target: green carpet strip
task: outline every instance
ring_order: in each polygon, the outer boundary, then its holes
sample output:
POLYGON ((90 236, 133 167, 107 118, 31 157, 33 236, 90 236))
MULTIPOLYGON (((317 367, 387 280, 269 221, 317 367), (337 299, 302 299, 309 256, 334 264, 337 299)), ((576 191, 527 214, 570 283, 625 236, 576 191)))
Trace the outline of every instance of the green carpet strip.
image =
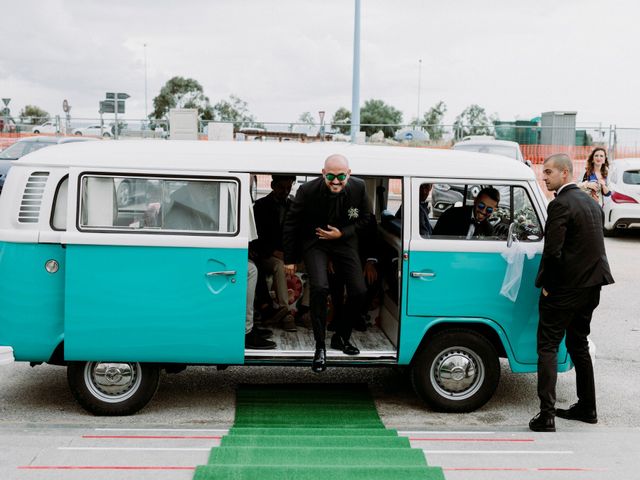
POLYGON ((212 449, 208 463, 197 467, 194 476, 195 480, 445 480, 441 467, 429 467, 422 451, 410 447, 408 438, 398 436, 396 430, 387 430, 381 421, 366 386, 352 385, 264 385, 260 386, 241 386, 237 393, 236 417, 234 425, 222 439, 220 446, 212 449))

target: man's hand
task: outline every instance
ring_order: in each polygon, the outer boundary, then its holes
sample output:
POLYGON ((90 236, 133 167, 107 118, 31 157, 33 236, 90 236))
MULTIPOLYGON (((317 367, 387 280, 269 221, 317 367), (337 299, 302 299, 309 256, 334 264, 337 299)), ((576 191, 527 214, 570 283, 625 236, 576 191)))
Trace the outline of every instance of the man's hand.
POLYGON ((284 266, 286 275, 290 276, 295 274, 296 270, 296 264, 287 264, 284 266))
POLYGON ((327 224, 327 230, 322 229, 318 227, 316 229, 316 233, 319 239, 324 240, 334 240, 338 239, 342 237, 342 232, 337 228, 327 224))

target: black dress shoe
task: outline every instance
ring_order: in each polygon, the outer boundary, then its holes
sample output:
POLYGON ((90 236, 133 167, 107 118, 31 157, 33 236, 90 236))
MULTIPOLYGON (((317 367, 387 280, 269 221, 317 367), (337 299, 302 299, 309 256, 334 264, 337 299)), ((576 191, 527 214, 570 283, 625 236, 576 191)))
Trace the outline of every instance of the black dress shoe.
POLYGON ((320 373, 326 370, 326 350, 323 346, 318 348, 316 348, 312 364, 312 371, 317 372, 315 373, 320 373))
POLYGON ((245 335, 245 348, 247 349, 268 350, 276 348, 276 343, 272 341, 266 339, 259 335, 255 333, 255 327, 252 331, 245 335))
POLYGON ((348 341, 345 342, 340 335, 336 333, 332 336, 331 343, 331 348, 334 349, 340 350, 344 353, 348 355, 357 355, 360 353, 359 349, 352 344, 348 341))
POLYGON ((530 430, 537 432, 556 432, 554 416, 550 414, 546 413, 540 412, 535 417, 530 420, 529 425, 530 430))
POLYGON ((591 424, 596 424, 598 420, 597 419, 597 413, 595 409, 585 409, 581 407, 577 402, 576 404, 572 405, 567 409, 556 409, 556 416, 565 419, 571 420, 575 420, 591 424))
POLYGON ((254 325, 252 332, 259 336, 264 338, 268 338, 272 336, 273 335, 273 331, 269 329, 263 328, 258 327, 254 325))

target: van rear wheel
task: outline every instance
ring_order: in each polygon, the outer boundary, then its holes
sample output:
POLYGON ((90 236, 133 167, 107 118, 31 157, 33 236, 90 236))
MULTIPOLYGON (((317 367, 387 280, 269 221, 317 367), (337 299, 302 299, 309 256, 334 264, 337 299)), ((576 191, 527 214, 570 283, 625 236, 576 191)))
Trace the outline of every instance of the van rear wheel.
POLYGON ((112 416, 129 415, 137 412, 147 405, 154 395, 158 387, 159 381, 159 368, 154 365, 135 362, 70 362, 67 369, 67 378, 72 393, 80 405, 89 412, 101 416, 112 416))
POLYGON ((417 355, 412 365, 412 382, 417 393, 429 406, 438 411, 449 412, 471 412, 487 403, 497 388, 500 376, 500 365, 498 355, 492 344, 483 336, 471 330, 453 329, 438 333, 429 339, 417 355))

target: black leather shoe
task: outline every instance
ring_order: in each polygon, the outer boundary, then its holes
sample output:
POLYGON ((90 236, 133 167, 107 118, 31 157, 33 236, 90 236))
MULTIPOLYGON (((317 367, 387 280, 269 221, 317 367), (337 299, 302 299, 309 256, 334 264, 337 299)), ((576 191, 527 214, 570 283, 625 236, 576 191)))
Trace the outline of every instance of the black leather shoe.
POLYGON ((530 420, 529 425, 530 430, 537 432, 556 432, 554 416, 547 413, 539 412, 535 417, 530 420))
POLYGON ((266 339, 259 335, 254 332, 255 328, 252 331, 245 335, 245 348, 247 349, 268 350, 276 348, 276 343, 272 341, 266 339))
POLYGON ((597 419, 597 413, 595 409, 584 409, 577 403, 572 405, 567 409, 556 409, 556 416, 565 419, 571 420, 575 420, 591 424, 596 424, 598 420, 597 419))
POLYGON ((319 348, 316 348, 312 364, 312 371, 317 372, 315 373, 320 373, 326 370, 326 350, 323 346, 319 348))
POLYGON ((264 328, 260 328, 254 325, 252 332, 259 336, 264 338, 268 338, 272 336, 273 335, 273 331, 269 329, 264 328))
POLYGON ((353 345, 348 341, 345 342, 340 335, 336 333, 332 336, 331 343, 331 348, 334 349, 340 350, 344 353, 348 355, 358 355, 360 352, 358 348, 353 345))

